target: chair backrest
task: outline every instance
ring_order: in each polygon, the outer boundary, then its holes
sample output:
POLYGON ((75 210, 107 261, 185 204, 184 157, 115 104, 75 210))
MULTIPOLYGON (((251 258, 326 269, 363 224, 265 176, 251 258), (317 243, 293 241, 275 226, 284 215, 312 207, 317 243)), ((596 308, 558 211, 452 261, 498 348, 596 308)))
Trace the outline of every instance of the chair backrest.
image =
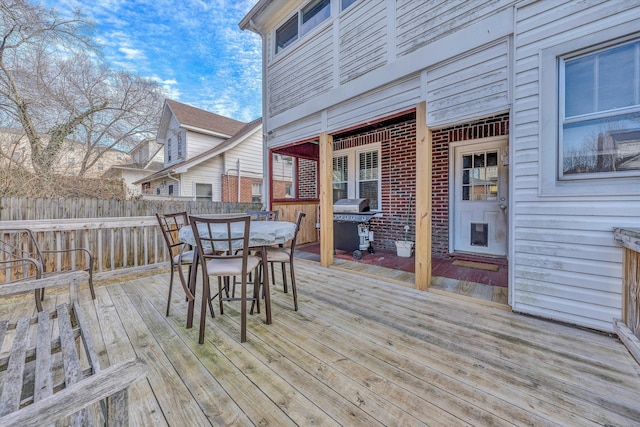
POLYGON ((34 259, 41 263, 45 261, 42 251, 32 231, 28 229, 0 229, 0 259, 8 260, 11 259, 34 259))
POLYGON ((279 210, 264 211, 260 211, 250 210, 245 213, 250 216, 252 220, 265 221, 277 221, 279 216, 279 210))
POLYGON ((41 278, 45 271, 45 258, 35 237, 31 230, 27 229, 0 229, 0 279, 3 283, 28 279, 41 278))
POLYGON ((296 245, 297 237, 300 227, 302 220, 306 215, 304 212, 299 212, 297 217, 296 224, 295 232, 291 242, 291 254, 293 254, 296 245))
POLYGON ((234 216, 214 217, 204 217, 190 216, 190 221, 196 243, 203 265, 203 270, 206 270, 206 262, 212 259, 230 259, 234 258, 243 259, 243 271, 246 267, 250 232, 250 215, 234 216))
POLYGON ((176 248, 180 249, 184 243, 178 239, 178 232, 181 227, 189 225, 189 217, 187 212, 179 212, 175 213, 161 214, 155 213, 159 224, 166 244, 172 256, 176 255, 175 250, 176 248))

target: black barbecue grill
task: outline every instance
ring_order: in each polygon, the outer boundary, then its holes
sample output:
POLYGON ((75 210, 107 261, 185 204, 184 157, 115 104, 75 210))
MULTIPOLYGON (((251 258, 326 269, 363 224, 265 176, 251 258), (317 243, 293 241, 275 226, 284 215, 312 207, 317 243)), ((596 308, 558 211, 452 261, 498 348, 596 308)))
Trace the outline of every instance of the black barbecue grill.
POLYGON ((334 236, 334 250, 339 250, 350 251, 355 259, 361 259, 363 251, 374 252, 371 242, 373 240, 369 228, 369 222, 376 212, 370 212, 369 203, 369 199, 363 199, 341 199, 335 202, 333 206, 334 236))

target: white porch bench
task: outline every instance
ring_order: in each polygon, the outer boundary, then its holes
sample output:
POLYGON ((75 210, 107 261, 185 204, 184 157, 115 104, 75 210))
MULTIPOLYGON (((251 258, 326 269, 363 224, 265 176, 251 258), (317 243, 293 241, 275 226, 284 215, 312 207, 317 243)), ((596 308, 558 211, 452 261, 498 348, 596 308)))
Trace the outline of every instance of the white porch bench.
POLYGON ((146 368, 143 362, 135 359, 102 370, 92 343, 87 324, 79 307, 77 295, 79 283, 87 278, 87 272, 78 271, 58 275, 54 277, 0 285, 0 297, 33 291, 36 289, 70 284, 70 302, 58 305, 55 310, 43 310, 34 317, 21 318, 16 321, 0 320, 0 385, 0 426, 30 426, 55 425, 55 421, 70 416, 69 424, 73 426, 101 425, 100 412, 107 426, 128 426, 128 388, 130 384, 146 375, 146 368), (92 412, 89 406, 100 401, 100 409, 92 412), (4 348, 5 340, 10 348, 7 354, 4 348))

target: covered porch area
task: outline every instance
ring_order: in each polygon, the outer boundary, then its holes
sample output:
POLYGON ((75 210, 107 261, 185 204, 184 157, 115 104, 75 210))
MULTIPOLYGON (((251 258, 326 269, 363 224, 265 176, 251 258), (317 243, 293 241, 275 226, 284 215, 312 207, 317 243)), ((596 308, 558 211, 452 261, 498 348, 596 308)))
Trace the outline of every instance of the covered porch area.
MULTIPOLYGON (((82 305, 93 326, 94 343, 106 366, 136 356, 148 364, 148 376, 130 390, 131 426, 289 425, 634 425, 640 417, 640 367, 616 337, 451 298, 432 292, 423 292, 380 278, 373 278, 299 259, 296 265, 300 310, 294 312, 291 294, 283 294, 281 282, 272 287, 273 324, 265 325, 263 314, 248 317, 248 342, 240 345, 238 308, 232 303, 225 304, 225 314, 208 320, 205 344, 198 345, 198 328, 186 329, 186 304, 180 290, 175 290, 170 316, 165 318, 169 274, 147 272, 103 281, 96 286, 97 299, 92 301, 86 289, 81 295, 82 305)), ((19 317, 34 310, 31 294, 21 300, 0 302, 0 319, 19 317)), ((52 306, 68 295, 48 293, 44 306, 52 306)))

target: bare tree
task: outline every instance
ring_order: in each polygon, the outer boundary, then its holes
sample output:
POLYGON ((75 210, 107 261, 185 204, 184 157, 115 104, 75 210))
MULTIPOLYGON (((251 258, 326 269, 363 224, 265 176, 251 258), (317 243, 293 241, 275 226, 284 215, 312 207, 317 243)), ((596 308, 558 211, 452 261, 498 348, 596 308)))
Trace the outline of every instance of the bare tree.
POLYGON ((1 0, 0 5, 0 120, 3 127, 20 127, 29 143, 32 169, 45 183, 50 181, 66 139, 86 144, 79 175, 83 175, 110 148, 126 150, 155 132, 163 99, 156 84, 124 72, 116 72, 104 65, 91 37, 92 25, 78 13, 68 18, 60 18, 55 11, 32 5, 24 0, 1 0))

